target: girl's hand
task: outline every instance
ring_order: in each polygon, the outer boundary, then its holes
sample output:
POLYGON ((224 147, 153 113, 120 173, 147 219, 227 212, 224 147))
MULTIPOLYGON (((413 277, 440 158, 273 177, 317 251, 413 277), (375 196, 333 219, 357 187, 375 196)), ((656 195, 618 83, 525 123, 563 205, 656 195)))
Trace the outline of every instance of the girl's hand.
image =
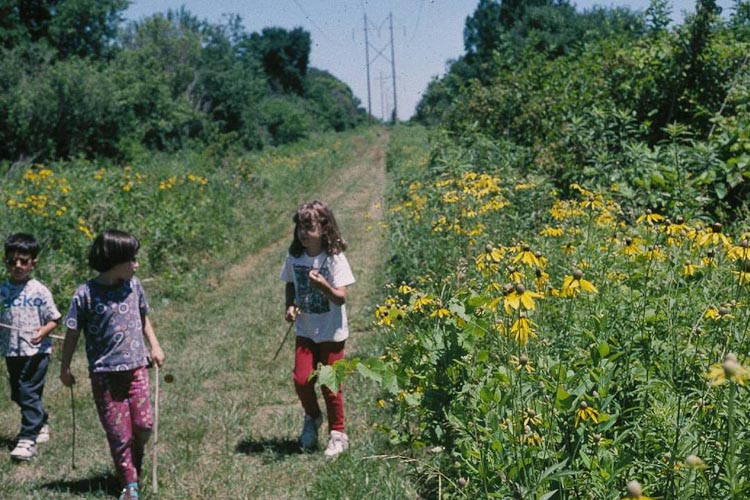
POLYGON ((293 305, 287 307, 285 314, 285 320, 288 322, 293 322, 297 319, 296 318, 299 313, 299 308, 293 305))
POLYGON ((61 368, 60 379, 63 385, 67 387, 70 387, 75 384, 75 379, 71 372, 69 368, 61 368))
POLYGON ((160 347, 161 346, 156 346, 151 349, 151 355, 154 362, 158 367, 162 367, 165 361, 165 357, 164 353, 160 347))
POLYGON ((309 281, 310 285, 314 288, 326 292, 330 287, 327 281, 317 270, 314 269, 309 272, 309 281))

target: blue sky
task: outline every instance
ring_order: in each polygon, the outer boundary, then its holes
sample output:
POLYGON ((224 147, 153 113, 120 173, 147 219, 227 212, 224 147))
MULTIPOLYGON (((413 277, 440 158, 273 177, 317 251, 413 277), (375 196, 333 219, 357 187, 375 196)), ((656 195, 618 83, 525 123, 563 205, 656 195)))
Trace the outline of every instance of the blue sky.
MULTIPOLYGON (((364 107, 368 108, 364 15, 368 18, 370 73, 370 104, 374 117, 389 117, 393 104, 391 79, 389 13, 393 18, 393 31, 396 73, 397 104, 399 119, 409 119, 432 77, 445 74, 446 62, 463 54, 463 30, 465 19, 474 12, 479 0, 164 0, 133 0, 124 17, 130 21, 183 6, 197 18, 219 23, 225 14, 239 14, 248 33, 259 31, 266 27, 275 26, 291 29, 299 26, 310 32, 313 43, 310 61, 311 66, 328 71, 349 85, 364 107)), ((648 7, 649 0, 616 1, 572 0, 578 9, 586 9, 595 6, 627 6, 634 10, 642 10, 648 7)), ((693 12, 696 0, 673 0, 672 9, 676 22, 682 22, 684 12, 693 12)), ((718 4, 728 12, 734 0, 719 0, 718 4)))

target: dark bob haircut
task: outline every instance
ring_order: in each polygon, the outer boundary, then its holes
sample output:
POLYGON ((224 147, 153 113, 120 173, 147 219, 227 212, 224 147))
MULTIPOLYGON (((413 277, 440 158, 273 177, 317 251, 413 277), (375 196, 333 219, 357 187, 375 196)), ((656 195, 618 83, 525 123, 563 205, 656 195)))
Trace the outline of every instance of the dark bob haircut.
POLYGON ((133 236, 123 231, 110 229, 106 230, 95 239, 91 247, 88 258, 89 266, 100 272, 106 272, 116 265, 134 260, 140 247, 139 241, 133 236))
POLYGON ((29 255, 32 259, 36 259, 40 250, 40 245, 34 237, 33 235, 25 233, 15 233, 8 237, 5 241, 4 245, 5 255, 10 256, 15 253, 19 253, 29 255))

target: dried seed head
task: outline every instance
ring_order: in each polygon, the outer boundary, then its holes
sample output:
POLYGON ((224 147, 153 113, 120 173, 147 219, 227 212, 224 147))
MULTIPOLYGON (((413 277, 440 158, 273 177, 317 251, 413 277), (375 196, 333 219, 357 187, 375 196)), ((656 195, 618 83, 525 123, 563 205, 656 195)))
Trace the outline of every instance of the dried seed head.
POLYGON ((634 241, 630 238, 625 238, 625 240, 624 241, 626 246, 630 246, 633 242, 634 241))
POLYGON ((728 352, 725 357, 725 361, 731 361, 737 363, 738 361, 738 359, 735 353, 731 352, 728 352))
POLYGON ((740 242, 740 246, 745 249, 748 248, 749 244, 747 237, 740 242))
POLYGON ((702 467, 703 463, 703 461, 696 455, 692 454, 687 456, 685 461, 686 465, 692 468, 698 468, 702 467))
POLYGON ((170 384, 174 382, 174 376, 171 374, 166 374, 164 377, 164 379, 165 383, 170 384))
POLYGON ((469 482, 469 481, 467 478, 461 477, 458 479, 458 483, 462 488, 467 486, 469 482))
POLYGON ((653 213, 651 209, 647 209, 646 212, 647 215, 652 215, 653 213))
POLYGON ((489 254, 490 253, 492 253, 494 249, 493 245, 488 243, 485 247, 485 252, 489 254))
POLYGON ((676 219, 676 223, 679 224, 683 224, 684 222, 684 218, 681 216, 677 216, 676 219))
POLYGON ((583 271, 579 269, 575 269, 577 270, 574 270, 572 275, 575 280, 578 280, 582 279, 583 275, 583 271))
POLYGON ((597 398, 599 398, 599 394, 598 391, 594 390, 593 392, 592 390, 592 397, 597 398))
POLYGON ((713 249, 709 249, 706 253, 707 257, 709 258, 713 258, 715 254, 715 251, 713 249))
POLYGON ((519 365, 524 366, 528 363, 529 360, 527 355, 525 354, 521 354, 519 357, 519 365))
POLYGON ((505 295, 510 294, 514 289, 514 285, 510 283, 505 283, 502 288, 505 295))
POLYGON ((542 270, 537 268, 535 271, 535 274, 537 278, 541 278, 542 276, 542 270))
POLYGON ((530 246, 528 244, 524 244, 522 247, 522 251, 525 252, 531 251, 530 250, 530 246))
POLYGON ((672 225, 672 223, 671 219, 667 218, 666 220, 665 218, 665 224, 669 226, 670 225, 672 225))
POLYGON ((720 233, 722 230, 723 225, 719 222, 715 222, 712 226, 711 228, 713 233, 720 233))
POLYGON ((537 415, 536 411, 533 409, 529 408, 526 410, 526 414, 528 418, 535 418, 537 415))
POLYGON ((525 294, 525 287, 524 285, 520 283, 516 283, 515 286, 515 290, 517 294, 522 295, 524 292, 525 294))
POLYGON ((628 497, 636 499, 642 497, 642 487, 638 481, 633 480, 628 482, 626 488, 628 497))
POLYGON ((602 435, 599 433, 594 433, 592 436, 592 441, 596 444, 600 443, 602 439, 602 435))
POLYGON ((579 404, 579 408, 582 410, 586 410, 588 407, 588 405, 586 401, 581 401, 579 404))
POLYGON ((721 316, 724 316, 730 313, 729 309, 726 307, 720 307, 718 310, 718 314, 721 316))
POLYGON ((534 253, 535 257, 539 259, 543 257, 543 256, 542 252, 538 251, 537 251, 534 253))
POLYGON ((726 376, 730 378, 737 375, 739 371, 740 367, 736 360, 726 359, 722 366, 726 376))

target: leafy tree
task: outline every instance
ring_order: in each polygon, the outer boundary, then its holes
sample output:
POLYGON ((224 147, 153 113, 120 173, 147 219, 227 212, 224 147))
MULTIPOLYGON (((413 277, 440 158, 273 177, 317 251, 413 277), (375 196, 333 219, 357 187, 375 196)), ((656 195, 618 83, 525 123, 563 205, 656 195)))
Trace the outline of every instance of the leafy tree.
POLYGON ((0 44, 7 48, 27 45, 31 43, 46 43, 56 48, 61 57, 79 56, 100 58, 109 57, 114 49, 118 26, 122 21, 122 12, 129 6, 130 0, 0 0, 0 44))
POLYGON ((361 108, 359 99, 354 96, 352 90, 345 84, 326 71, 311 68, 308 73, 305 86, 306 90, 305 96, 309 101, 314 115, 319 119, 315 121, 324 124, 336 131, 342 131, 355 126, 363 121, 365 111, 361 108))
POLYGON ((304 94, 304 81, 307 73, 311 46, 310 34, 301 28, 296 28, 290 31, 277 27, 263 29, 261 33, 253 33, 246 42, 250 51, 254 52, 262 62, 264 70, 273 90, 281 92, 293 92, 299 95, 304 94))

